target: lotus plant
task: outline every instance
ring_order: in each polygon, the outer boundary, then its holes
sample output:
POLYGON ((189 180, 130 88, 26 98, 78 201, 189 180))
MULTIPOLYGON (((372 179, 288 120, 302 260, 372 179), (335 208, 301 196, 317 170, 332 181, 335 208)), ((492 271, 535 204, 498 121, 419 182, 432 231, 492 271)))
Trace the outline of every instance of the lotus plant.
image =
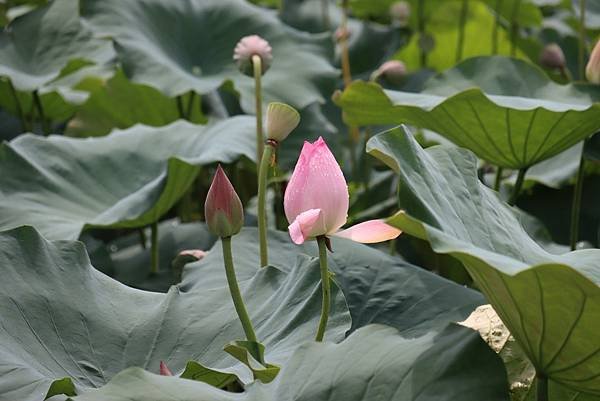
POLYGON ((205 203, 205 215, 207 227, 212 234, 221 238, 225 271, 230 293, 237 313, 248 341, 257 342, 256 336, 239 288, 234 267, 231 245, 231 237, 239 233, 243 225, 244 219, 242 203, 231 183, 219 164, 207 195, 205 203))
POLYGON ((402 232, 380 220, 370 220, 340 231, 341 227, 346 223, 349 204, 349 194, 347 184, 340 167, 322 137, 313 143, 305 142, 284 195, 284 207, 286 216, 290 224, 288 228, 292 241, 297 244, 301 244, 308 240, 316 239, 318 243, 323 297, 321 317, 316 337, 317 342, 323 340, 330 307, 330 292, 329 273, 327 263, 327 248, 331 248, 329 241, 329 236, 341 237, 364 243, 376 243, 396 238, 402 232))
POLYGON ((268 70, 272 62, 272 49, 269 43, 258 35, 251 35, 241 38, 235 47, 233 58, 241 72, 246 75, 254 77, 255 83, 256 132, 256 137, 257 155, 256 162, 259 163, 262 156, 264 139, 262 125, 262 102, 261 79, 262 75, 268 70))
POLYGON ((261 267, 267 266, 268 262, 267 229, 266 202, 267 177, 269 168, 275 164, 275 157, 277 148, 280 142, 284 140, 298 125, 300 120, 300 114, 292 107, 283 103, 274 102, 268 105, 266 115, 267 125, 266 129, 267 135, 266 145, 260 161, 258 187, 258 221, 260 252, 260 261, 261 267))

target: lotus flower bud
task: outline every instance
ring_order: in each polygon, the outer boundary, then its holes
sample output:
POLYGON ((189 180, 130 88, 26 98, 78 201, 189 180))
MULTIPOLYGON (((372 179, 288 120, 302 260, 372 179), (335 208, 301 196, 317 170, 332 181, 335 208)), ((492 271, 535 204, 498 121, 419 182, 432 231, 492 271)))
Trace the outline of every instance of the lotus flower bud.
POLYGON ((407 70, 403 62, 398 60, 391 60, 383 63, 373 74, 371 79, 375 80, 380 77, 383 77, 392 83, 397 84, 401 83, 404 78, 405 78, 407 70))
POLYGON ((540 56, 540 64, 545 67, 551 69, 555 69, 560 70, 565 68, 566 63, 564 54, 562 50, 559 45, 555 43, 552 43, 545 46, 540 56))
POLYGON ((171 372, 164 361, 160 361, 160 366, 159 371, 160 375, 165 376, 173 376, 172 372, 171 372))
POLYGON ((219 164, 206 198, 205 207, 205 218, 209 231, 214 235, 220 237, 229 237, 236 234, 241 230, 244 220, 243 209, 241 201, 231 183, 219 164))
POLYGON ((586 77, 588 81, 596 84, 600 84, 600 39, 596 44, 590 56, 590 58, 586 67, 586 77))
POLYGON ((253 66, 252 57, 257 54, 261 60, 261 69, 263 74, 268 70, 272 62, 272 49, 269 43, 258 35, 250 35, 242 38, 236 45, 233 58, 241 72, 248 76, 253 76, 253 66))
POLYGON ((389 13, 393 23, 394 22, 401 26, 407 26, 408 24, 411 9, 410 8, 410 4, 406 1, 399 1, 392 4, 389 9, 389 13))
POLYGON ((350 38, 351 34, 350 30, 346 28, 340 26, 335 30, 334 34, 334 38, 336 42, 339 42, 344 39, 346 40, 350 38))
POLYGON ((283 141, 298 125, 300 120, 300 115, 294 108, 286 104, 277 102, 268 104, 266 117, 267 121, 266 128, 267 138, 279 142, 283 141))

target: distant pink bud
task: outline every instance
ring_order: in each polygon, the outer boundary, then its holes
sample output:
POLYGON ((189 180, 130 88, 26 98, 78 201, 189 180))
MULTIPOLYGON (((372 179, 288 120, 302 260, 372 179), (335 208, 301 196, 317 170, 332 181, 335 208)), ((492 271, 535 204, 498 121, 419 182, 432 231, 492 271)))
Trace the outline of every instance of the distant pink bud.
MULTIPOLYGON (((314 143, 305 142, 297 163, 284 195, 284 207, 286 216, 290 225, 288 229, 294 243, 300 244, 307 240, 323 235, 334 235, 346 223, 349 204, 349 196, 347 184, 340 167, 324 141, 321 137, 314 143)), ((360 242, 378 242, 397 237, 401 232, 379 220, 374 223, 366 222, 339 233, 345 237, 360 242)))
POLYGON ((249 76, 253 76, 253 66, 252 57, 257 54, 261 60, 261 70, 263 75, 268 70, 272 62, 272 49, 269 43, 258 35, 250 35, 242 38, 235 46, 233 59, 242 73, 249 76))
POLYGON ((598 41, 595 46, 590 56, 590 58, 586 67, 586 77, 588 81, 596 84, 600 84, 600 41, 598 41))
POLYGON ((343 38, 346 40, 350 38, 351 34, 350 30, 347 29, 340 26, 336 29, 334 33, 334 37, 336 42, 340 42, 343 38))
POLYGON ((389 13, 392 21, 400 25, 400 26, 404 26, 408 25, 411 10, 410 5, 407 1, 399 1, 390 5, 389 13))
POLYGON ((172 372, 169 369, 164 361, 160 361, 160 367, 159 369, 160 375, 165 376, 173 376, 172 372))
POLYGON ((242 203, 231 183, 219 164, 206 198, 205 207, 205 217, 208 228, 211 233, 219 237, 229 237, 236 234, 241 230, 244 220, 242 203))
POLYGON ((545 67, 551 69, 561 69, 565 67, 566 63, 564 54, 560 46, 556 43, 552 43, 545 46, 540 56, 540 64, 545 67))
POLYGON ((375 80, 380 77, 383 77, 391 83, 398 84, 402 82, 406 75, 407 71, 405 64, 402 61, 396 60, 385 61, 372 75, 372 80, 375 80))

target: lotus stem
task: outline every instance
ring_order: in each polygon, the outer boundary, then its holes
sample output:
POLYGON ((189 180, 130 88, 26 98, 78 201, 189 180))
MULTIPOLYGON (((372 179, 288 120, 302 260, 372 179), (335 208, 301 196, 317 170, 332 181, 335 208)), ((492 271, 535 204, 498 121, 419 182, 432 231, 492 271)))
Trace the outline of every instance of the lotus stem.
POLYGON ((329 31, 331 29, 331 25, 329 11, 329 0, 321 0, 322 13, 322 17, 323 23, 325 30, 329 31))
POLYGON ((510 53, 512 57, 516 56, 517 41, 519 25, 518 26, 517 17, 518 17, 521 4, 521 0, 516 0, 511 17, 511 48, 510 53))
POLYGON ((248 341, 257 342, 257 338, 243 300, 238 284, 234 267, 231 245, 231 237, 222 237, 221 239, 226 276, 233 303, 248 341))
POLYGON ((580 0, 580 13, 579 36, 578 63, 579 65, 579 79, 583 81, 585 78, 585 18, 586 4, 586 0, 580 0))
POLYGON ((494 24, 492 34, 492 54, 495 55, 498 53, 498 38, 500 19, 500 10, 502 6, 503 0, 496 0, 495 12, 496 10, 494 24))
POLYGON ((537 394, 536 401, 548 401, 548 379, 545 375, 538 372, 536 374, 536 392, 537 394))
POLYGON ((252 60, 255 84, 255 93, 256 115, 256 137, 257 155, 256 162, 260 163, 262 157, 264 145, 263 133, 262 124, 262 95, 261 88, 262 66, 262 61, 259 55, 253 55, 252 60))
POLYGON ((195 95, 196 95, 194 91, 190 91, 190 95, 189 95, 187 107, 185 115, 186 120, 190 120, 191 118, 193 107, 193 106, 195 99, 195 95))
POLYGON ((180 120, 181 119, 185 119, 185 114, 184 109, 182 96, 181 95, 177 95, 179 96, 176 96, 176 104, 180 120))
POLYGON ((496 170, 496 174, 493 188, 495 191, 499 191, 502 179, 503 172, 503 168, 499 166, 498 166, 496 170))
POLYGON ((468 13, 468 0, 463 0, 460 13, 459 25, 458 38, 456 52, 456 63, 462 60, 464 46, 465 30, 466 21, 468 13))
POLYGON ((151 273, 154 274, 158 273, 159 254, 158 243, 158 220, 151 224, 151 273))
MULTIPOLYGON (((422 39, 425 33, 425 0, 419 0, 417 4, 417 28, 420 40, 422 39)), ((425 68, 427 65, 427 54, 421 46, 419 46, 420 58, 420 64, 421 68, 425 68)))
POLYGON ((39 119, 42 126, 42 130, 45 136, 48 136, 50 133, 50 128, 47 120, 46 119, 42 103, 37 90, 33 90, 33 99, 35 106, 37 110, 39 119))
POLYGON ((7 80, 9 88, 9 89, 14 99, 15 103, 16 110, 20 121, 21 123, 23 133, 24 132, 28 131, 28 125, 20 102, 18 96, 17 92, 15 88, 10 79, 7 80))
POLYGON ((262 268, 268 265, 268 254, 267 231, 266 197, 267 187, 267 178, 272 159, 275 151, 275 145, 268 141, 262 156, 259 169, 258 194, 258 223, 260 247, 260 264, 262 268))
POLYGON ((319 257, 321 277, 322 287, 322 307, 320 320, 315 340, 318 342, 322 342, 323 340, 328 320, 330 308, 330 278, 327 259, 327 243, 328 239, 324 236, 318 236, 317 240, 319 251, 319 257))
POLYGON ((144 228, 139 228, 138 231, 140 244, 143 249, 146 249, 147 247, 147 240, 144 228))
POLYGON ((570 249, 575 251, 579 233, 580 214, 585 172, 585 149, 587 141, 586 140, 582 149, 578 171, 576 181, 573 197, 571 212, 570 242, 570 249))
POLYGON ((344 87, 346 87, 350 84, 352 79, 351 76, 348 42, 347 40, 348 38, 347 22, 348 18, 348 0, 344 0, 343 4, 341 26, 340 24, 340 29, 342 33, 340 40, 341 53, 342 75, 343 75, 344 87))
POLYGON ((516 202, 521 191, 524 181, 525 176, 527 169, 527 167, 520 169, 518 173, 517 179, 510 198, 508 202, 509 205, 513 206, 516 202))

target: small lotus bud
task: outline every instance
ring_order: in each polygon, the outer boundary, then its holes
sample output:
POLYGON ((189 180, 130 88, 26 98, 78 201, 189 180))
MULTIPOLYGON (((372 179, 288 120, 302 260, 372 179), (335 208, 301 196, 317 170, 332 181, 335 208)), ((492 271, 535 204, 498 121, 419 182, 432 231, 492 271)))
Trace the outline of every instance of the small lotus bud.
POLYGON ((206 198, 205 207, 205 218, 209 231, 214 235, 220 237, 229 237, 236 234, 241 230, 244 220, 243 209, 241 201, 231 183, 219 164, 206 198))
POLYGON ((596 84, 600 84, 600 39, 596 44, 590 56, 590 58, 586 67, 586 77, 588 81, 596 84))
POLYGON ((339 42, 344 39, 346 40, 350 38, 351 34, 350 30, 347 29, 340 26, 335 30, 334 34, 334 38, 336 42, 339 42))
POLYGON ((172 372, 171 372, 164 361, 160 361, 160 366, 159 371, 160 375, 165 376, 173 376, 172 372))
POLYGON ((545 46, 540 56, 540 64, 545 67, 551 69, 555 69, 560 70, 564 68, 566 64, 565 57, 563 52, 559 45, 555 43, 552 43, 545 46))
POLYGON ((391 18, 393 22, 403 27, 408 25, 410 14, 411 9, 410 8, 410 4, 406 1, 399 1, 390 5, 389 12, 391 18))
POLYGON ((407 72, 406 67, 402 61, 396 60, 391 60, 384 63, 374 72, 372 76, 372 80, 376 81, 379 77, 383 77, 391 83, 398 84, 402 82, 405 77, 407 72))
POLYGON ((257 35, 250 35, 242 38, 236 45, 233 58, 241 72, 246 75, 253 77, 253 66, 252 57, 257 54, 260 57, 262 74, 266 73, 272 62, 272 49, 268 42, 259 36, 257 35))
POLYGON ((269 104, 267 108, 266 119, 267 119, 266 130, 267 138, 280 142, 284 140, 298 125, 300 121, 300 115, 294 108, 286 104, 277 102, 274 102, 269 104))

